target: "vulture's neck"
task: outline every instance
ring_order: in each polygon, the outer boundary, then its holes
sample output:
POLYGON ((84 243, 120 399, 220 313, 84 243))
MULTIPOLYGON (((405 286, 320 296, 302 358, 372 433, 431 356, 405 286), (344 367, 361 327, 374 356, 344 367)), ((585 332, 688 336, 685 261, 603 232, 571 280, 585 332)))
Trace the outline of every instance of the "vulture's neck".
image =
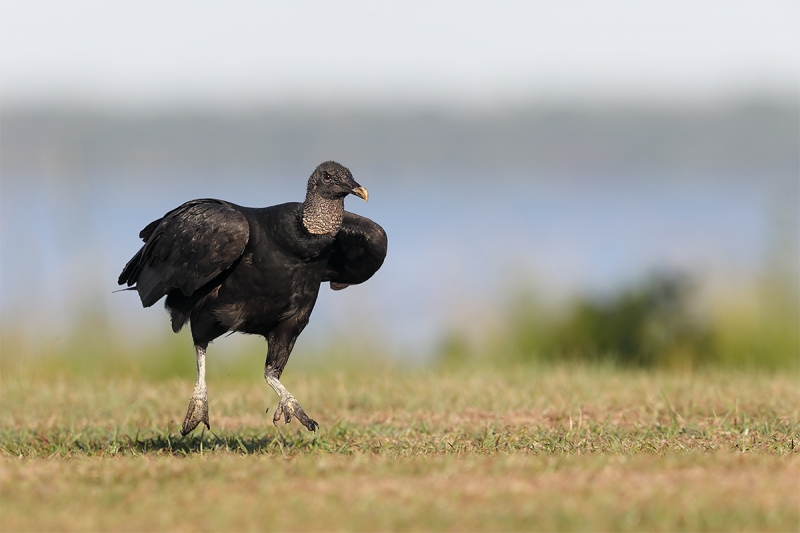
POLYGON ((303 210, 302 221, 304 226, 309 233, 318 235, 338 232, 342 224, 344 212, 344 199, 342 198, 332 200, 324 198, 317 194, 307 193, 306 198, 303 204, 303 210))

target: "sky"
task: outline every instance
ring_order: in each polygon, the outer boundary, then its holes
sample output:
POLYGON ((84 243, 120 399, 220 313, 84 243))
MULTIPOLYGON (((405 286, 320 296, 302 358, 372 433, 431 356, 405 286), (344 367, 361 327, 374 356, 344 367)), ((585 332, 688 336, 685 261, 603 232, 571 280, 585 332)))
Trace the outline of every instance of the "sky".
MULTIPOLYGON (((800 1, 596 1, 321 2, 0 0, 0 106, 3 110, 72 107, 137 114, 182 109, 201 111, 306 105, 335 111, 338 106, 397 109, 418 107, 459 112, 544 103, 653 103, 680 106, 734 103, 755 98, 799 99, 800 1)), ((446 217, 407 190, 402 179, 364 180, 372 196, 368 206, 347 206, 384 224, 392 239, 390 259, 364 292, 358 286, 334 297, 325 292, 315 312, 316 332, 331 330, 345 309, 368 315, 394 339, 433 341, 448 323, 472 323, 471 308, 484 312, 487 300, 504 291, 503 281, 526 271, 534 288, 540 281, 570 290, 610 287, 659 265, 715 274, 722 266, 755 271, 762 263, 771 191, 762 190, 763 174, 775 169, 748 169, 748 180, 712 181, 726 186, 695 191, 649 185, 645 174, 636 190, 607 189, 594 173, 585 175, 579 194, 560 176, 523 184, 506 198, 487 199, 483 190, 460 190, 462 204, 448 202, 446 217), (480 247, 473 244, 482 227, 507 231, 507 240, 485 237, 480 247), (408 223, 408 205, 428 215, 408 223)), ((82 301, 105 301, 111 318, 151 320, 164 328, 164 312, 143 313, 134 294, 111 294, 120 268, 139 245, 135 236, 143 225, 190 197, 215 196, 254 206, 283 201, 269 176, 227 183, 226 170, 208 170, 214 190, 198 192, 201 183, 166 179, 159 195, 129 196, 139 185, 136 175, 105 176, 102 185, 76 189, 67 152, 62 176, 56 167, 53 176, 13 176, 3 169, 1 320, 34 318, 52 324, 75 317, 82 301)), ((442 188, 440 169, 432 169, 423 178, 442 188)), ((663 178, 663 184, 686 183, 682 174, 663 178)))
POLYGON ((425 2, 277 2, 137 1, 5 0, 0 3, 0 103, 5 108, 68 105, 120 108, 233 108, 286 103, 372 105, 403 104, 448 107, 494 107, 530 101, 582 101, 702 103, 753 96, 797 97, 800 54, 800 1, 693 1, 425 2))

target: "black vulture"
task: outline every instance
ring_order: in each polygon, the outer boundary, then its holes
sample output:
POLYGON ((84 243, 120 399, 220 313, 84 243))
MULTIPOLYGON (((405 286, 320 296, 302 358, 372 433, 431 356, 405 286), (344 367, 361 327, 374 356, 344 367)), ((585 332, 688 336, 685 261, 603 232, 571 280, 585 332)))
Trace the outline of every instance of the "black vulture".
POLYGON ((263 335, 269 344, 263 376, 281 399, 272 419, 275 425, 282 416, 287 424, 294 416, 309 430, 316 431, 318 423, 308 417, 296 399, 279 381, 297 338, 309 321, 322 282, 328 281, 332 289, 337 290, 366 281, 382 266, 387 250, 387 236, 382 227, 368 219, 344 210, 344 199, 349 193, 368 200, 367 190, 355 182, 350 171, 340 164, 330 161, 318 166, 308 180, 306 196, 304 203, 286 203, 265 208, 249 208, 214 199, 200 199, 187 202, 146 226, 138 235, 145 243, 123 269, 117 283, 138 291, 143 307, 151 306, 163 297, 176 333, 189 321, 197 359, 197 381, 181 430, 185 436, 202 422, 209 428, 207 390, 205 379, 205 352, 210 342, 229 331, 263 335))

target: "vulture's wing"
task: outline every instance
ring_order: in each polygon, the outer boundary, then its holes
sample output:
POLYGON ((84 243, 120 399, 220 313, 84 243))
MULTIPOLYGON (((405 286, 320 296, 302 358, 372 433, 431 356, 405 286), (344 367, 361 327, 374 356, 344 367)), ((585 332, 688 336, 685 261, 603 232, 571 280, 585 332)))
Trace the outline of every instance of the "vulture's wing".
POLYGON ((345 211, 342 226, 336 236, 323 281, 330 281, 331 288, 335 290, 343 289, 349 285, 362 283, 370 278, 381 266, 386 255, 388 242, 386 234, 382 227, 366 218, 345 211))
POLYGON ((154 221, 142 230, 140 237, 145 241, 144 245, 125 267, 118 280, 119 284, 135 285, 144 307, 149 307, 173 289, 180 289, 182 293, 188 296, 228 268, 241 256, 249 238, 249 225, 244 215, 225 202, 209 199, 201 199, 188 202, 169 212, 161 219, 154 221))

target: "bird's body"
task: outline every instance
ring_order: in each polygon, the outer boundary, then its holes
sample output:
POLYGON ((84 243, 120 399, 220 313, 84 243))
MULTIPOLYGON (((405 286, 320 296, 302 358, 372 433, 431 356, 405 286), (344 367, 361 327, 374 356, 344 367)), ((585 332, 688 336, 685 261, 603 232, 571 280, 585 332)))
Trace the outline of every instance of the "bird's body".
POLYGON ((310 178, 305 203, 287 203, 265 208, 247 208, 219 200, 207 199, 187 202, 147 226, 139 235, 146 243, 126 266, 118 282, 136 288, 145 307, 152 305, 164 296, 176 333, 189 321, 197 353, 198 380, 182 430, 185 435, 201 422, 209 425, 204 363, 207 344, 228 331, 263 335, 269 344, 264 376, 282 399, 273 419, 276 423, 282 413, 287 423, 294 415, 309 429, 316 429, 317 424, 307 416, 294 398, 280 383, 279 379, 297 338, 307 324, 316 301, 321 283, 329 280, 334 290, 366 281, 380 268, 387 250, 386 234, 381 227, 368 219, 344 211, 343 200, 349 192, 366 198, 366 190, 353 181, 349 171, 335 162, 321 164, 310 178))

